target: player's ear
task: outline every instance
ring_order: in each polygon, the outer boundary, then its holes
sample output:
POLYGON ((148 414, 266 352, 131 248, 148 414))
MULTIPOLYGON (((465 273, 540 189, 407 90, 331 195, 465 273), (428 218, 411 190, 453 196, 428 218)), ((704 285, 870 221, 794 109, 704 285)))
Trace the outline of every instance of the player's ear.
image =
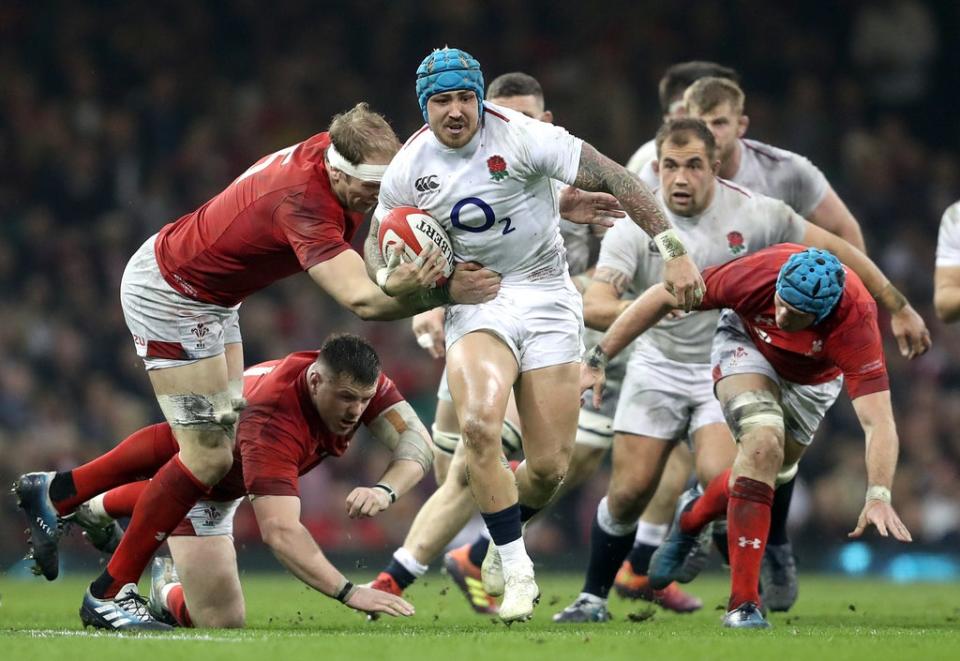
POLYGON ((543 122, 553 124, 553 113, 549 110, 545 110, 542 114, 540 120, 543 122))
POLYGON ((737 135, 738 138, 742 138, 745 134, 749 125, 749 117, 743 113, 738 120, 737 135))
POLYGON ((660 172, 659 164, 659 160, 657 159, 653 159, 655 160, 651 161, 651 166, 653 171, 655 175, 659 176, 659 170, 660 172))

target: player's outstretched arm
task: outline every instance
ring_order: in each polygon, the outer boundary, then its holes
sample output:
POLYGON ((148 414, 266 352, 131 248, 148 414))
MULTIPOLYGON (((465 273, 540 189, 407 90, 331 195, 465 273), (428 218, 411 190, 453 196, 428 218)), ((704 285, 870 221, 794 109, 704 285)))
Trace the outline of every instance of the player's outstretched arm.
POLYGON ((807 220, 827 231, 842 238, 862 252, 866 253, 864 238, 859 223, 836 192, 828 185, 826 195, 810 214, 807 220))
POLYGON ((891 326, 903 356, 912 359, 925 353, 931 346, 930 334, 923 320, 906 299, 890 282, 876 264, 865 254, 843 239, 807 221, 805 227, 804 244, 830 251, 845 265, 852 269, 860 278, 877 303, 891 314, 891 326))
POLYGON ((944 322, 950 323, 960 320, 960 267, 952 266, 939 266, 935 269, 934 286, 934 304, 937 316, 944 322))
POLYGON ((309 586, 358 610, 384 613, 395 616, 408 616, 414 614, 414 607, 401 598, 386 593, 370 594, 377 591, 352 585, 326 558, 307 529, 300 522, 300 499, 294 496, 260 496, 252 500, 254 510, 263 538, 281 563, 298 578, 309 586))
POLYGON ((912 537, 891 504, 891 492, 898 456, 898 438, 888 389, 853 399, 853 406, 864 431, 866 444, 866 462, 868 486, 864 506, 855 529, 850 533, 850 537, 860 537, 868 526, 874 525, 884 538, 892 534, 895 539, 904 542, 912 542, 912 537))
POLYGON ((371 517, 386 509, 402 495, 414 486, 429 472, 433 462, 435 451, 429 434, 411 405, 404 400, 395 404, 375 418, 368 427, 374 437, 393 451, 393 459, 376 485, 369 487, 358 487, 349 494, 346 500, 347 514, 352 518, 371 517))
POLYGON ((688 311, 696 306, 705 291, 705 286, 697 268, 651 193, 641 181, 620 165, 600 153, 588 143, 583 143, 577 176, 573 185, 583 190, 609 193, 617 199, 623 209, 638 226, 654 239, 664 259, 664 282, 668 289, 675 294, 680 307, 688 311))

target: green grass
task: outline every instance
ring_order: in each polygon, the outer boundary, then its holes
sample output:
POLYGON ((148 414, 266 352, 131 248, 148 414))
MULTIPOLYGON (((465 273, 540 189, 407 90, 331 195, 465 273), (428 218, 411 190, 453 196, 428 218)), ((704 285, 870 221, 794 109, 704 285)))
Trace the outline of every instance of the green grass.
POLYGON ((637 659, 721 659, 725 661, 870 659, 960 659, 960 590, 956 584, 904 585, 803 575, 800 600, 792 613, 772 615, 772 631, 730 631, 718 626, 728 582, 720 576, 702 578, 689 587, 704 599, 705 608, 695 615, 675 615, 637 603, 611 600, 615 622, 589 626, 561 626, 550 623, 550 616, 568 604, 579 590, 579 580, 571 576, 545 575, 539 577, 544 597, 533 622, 507 628, 488 617, 474 616, 454 586, 443 577, 432 574, 407 593, 418 609, 415 618, 367 623, 363 617, 305 588, 291 577, 277 574, 246 574, 243 579, 248 608, 248 628, 242 631, 203 631, 179 630, 172 635, 95 634, 82 632, 77 612, 85 583, 77 579, 53 582, 0 578, 0 659, 9 660, 81 661, 87 659, 178 659, 282 661, 288 659, 330 659, 410 661, 485 659, 491 661, 549 659, 637 659))

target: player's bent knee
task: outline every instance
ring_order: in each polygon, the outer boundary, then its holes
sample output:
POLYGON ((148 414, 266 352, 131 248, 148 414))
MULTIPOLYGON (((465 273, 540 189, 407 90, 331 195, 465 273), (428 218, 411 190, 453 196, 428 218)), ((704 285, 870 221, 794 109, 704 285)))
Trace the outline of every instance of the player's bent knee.
POLYGON ((642 513, 649 499, 649 495, 643 489, 635 488, 631 485, 620 484, 616 486, 611 484, 607 497, 607 506, 611 515, 619 521, 635 521, 642 513))
POLYGON ((485 454, 492 453, 496 455, 498 462, 501 450, 500 426, 492 424, 481 416, 474 416, 470 415, 461 422, 461 434, 465 449, 469 452, 476 454, 485 454))
POLYGON ((765 390, 755 390, 741 393, 733 397, 724 404, 723 413, 729 427, 735 438, 740 441, 747 435, 753 435, 757 433, 767 433, 777 435, 782 446, 784 434, 784 426, 783 413, 781 406, 774 394, 765 390))
POLYGON ((209 394, 193 393, 167 394, 159 395, 157 399, 163 413, 171 427, 200 432, 222 432, 229 438, 233 438, 240 413, 246 407, 246 401, 229 390, 209 394))
POLYGON ((528 458, 526 462, 527 469, 527 473, 531 480, 540 484, 543 488, 552 489, 558 488, 566 475, 569 465, 567 460, 555 456, 545 459, 536 459, 528 458))

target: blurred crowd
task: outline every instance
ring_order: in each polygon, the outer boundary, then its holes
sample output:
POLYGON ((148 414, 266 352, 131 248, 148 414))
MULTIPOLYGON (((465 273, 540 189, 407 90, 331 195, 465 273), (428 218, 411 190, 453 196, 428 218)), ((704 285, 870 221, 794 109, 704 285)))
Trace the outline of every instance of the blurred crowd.
MULTIPOLYGON (((389 117, 402 140, 422 123, 413 88, 414 69, 430 48, 447 44, 467 49, 480 60, 488 77, 519 69, 539 77, 557 121, 622 163, 653 134, 660 119, 655 86, 665 67, 677 61, 708 58, 736 68, 743 78, 751 137, 800 152, 818 164, 864 228, 869 250, 930 324, 936 347, 923 359, 907 364, 890 344, 888 359, 902 446, 894 500, 915 538, 927 544, 955 544, 960 536, 960 330, 937 323, 931 305, 936 230, 943 210, 960 196, 960 123, 945 116, 960 99, 951 74, 960 69, 960 52, 949 46, 960 25, 956 4, 901 0, 827 3, 769 2, 664 3, 608 0, 600 5, 543 1, 285 2, 273 8, 251 0, 207 4, 182 0, 160 3, 3 2, 0 10, 0 346, 0 484, 25 470, 68 468, 103 451, 160 415, 124 324, 117 296, 125 262, 148 235, 210 198, 259 157, 324 129, 332 115, 364 99, 389 117)), ((252 297, 241 310, 247 364, 317 345, 331 330, 359 332, 374 341, 390 374, 429 424, 440 365, 417 348, 407 322, 362 324, 299 275, 252 297)), ((800 545, 842 542, 861 508, 865 481, 863 439, 849 403, 843 395, 802 466, 793 522, 800 545)), ((325 549, 384 548, 398 544, 432 480, 385 515, 358 527, 343 517, 343 499, 353 484, 373 482, 386 459, 363 438, 346 458, 322 466, 303 482, 306 519, 325 549)), ((533 544, 558 553, 580 548, 605 479, 603 472, 544 522, 533 544)), ((9 498, 0 507, 0 557, 5 565, 24 549, 15 507, 9 498)), ((238 538, 255 535, 249 520, 240 519, 238 538)))

